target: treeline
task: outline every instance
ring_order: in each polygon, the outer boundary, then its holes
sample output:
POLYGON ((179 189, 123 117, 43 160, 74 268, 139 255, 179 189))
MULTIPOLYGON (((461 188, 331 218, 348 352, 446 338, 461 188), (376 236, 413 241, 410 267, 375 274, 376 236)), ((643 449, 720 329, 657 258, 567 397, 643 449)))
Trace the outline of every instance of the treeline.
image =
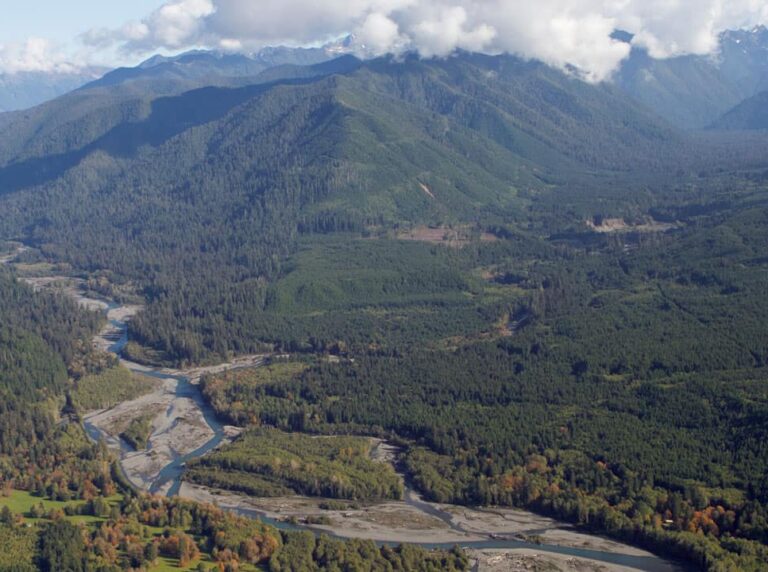
POLYGON ((285 534, 285 542, 268 564, 270 572, 309 572, 340 569, 369 571, 380 570, 427 572, 439 571, 454 572, 470 570, 468 557, 458 549, 448 552, 429 552, 419 547, 405 545, 395 548, 387 546, 378 547, 373 541, 357 540, 343 541, 322 536, 318 538, 308 532, 285 534))
POLYGON ((543 455, 533 452, 519 465, 497 474, 488 462, 479 476, 473 466, 478 461, 465 453, 462 465, 455 458, 414 447, 406 456, 406 465, 414 483, 437 502, 477 503, 524 507, 645 548, 652 551, 688 561, 706 570, 762 570, 768 560, 768 550, 765 546, 768 514, 765 504, 754 499, 748 500, 736 490, 707 487, 696 481, 671 485, 655 481, 652 475, 641 471, 634 471, 621 464, 610 464, 579 452, 546 450, 543 455))
POLYGON ((5 270, 0 269, 0 486, 10 485, 39 492, 55 499, 88 498, 100 493, 111 494, 114 490, 106 454, 91 443, 78 423, 76 412, 68 396, 72 387, 69 374, 88 371, 88 363, 96 366, 103 361, 97 356, 92 358, 91 339, 102 323, 102 318, 96 314, 79 309, 76 303, 61 295, 33 292, 30 288, 20 283, 5 270))
POLYGON ((466 276, 466 265, 445 248, 387 240, 364 240, 357 236, 347 236, 302 242, 302 250, 286 262, 286 275, 270 284, 253 282, 236 287, 218 282, 213 290, 198 300, 191 298, 174 305, 172 312, 164 303, 141 314, 130 324, 132 340, 159 350, 169 361, 199 361, 243 353, 258 353, 274 347, 291 352, 313 352, 363 350, 373 345, 414 344, 475 330, 479 332, 491 322, 498 311, 495 307, 478 306, 467 300, 473 286, 466 276), (173 348, 180 344, 189 352, 184 358, 173 348), (214 308, 203 300, 218 300, 214 308), (409 328, 400 327, 405 320, 409 328))
POLYGON ((270 428, 251 429, 232 444, 204 457, 190 462, 185 477, 193 482, 213 487, 239 491, 254 496, 286 496, 291 494, 363 501, 377 501, 402 498, 403 490, 399 477, 389 465, 371 460, 371 439, 352 437, 314 437, 306 435, 286 433, 270 428))
MULTIPOLYGON (((364 351, 354 350, 334 364, 324 359, 279 376, 239 373, 218 376, 205 381, 205 394, 222 413, 241 422, 272 425, 286 430, 325 434, 354 433, 404 437, 415 443, 405 459, 413 482, 432 500, 482 505, 496 504, 531 508, 668 553, 682 555, 707 568, 757 570, 765 566, 768 536, 765 426, 768 419, 768 395, 765 390, 768 338, 765 331, 766 235, 765 209, 738 209, 726 218, 702 221, 685 230, 626 246, 607 237, 589 254, 559 243, 525 266, 495 265, 486 294, 509 288, 508 309, 522 302, 529 320, 510 335, 468 336, 450 348, 424 344, 408 347, 395 342, 364 351)), ((455 256, 481 262, 484 254, 467 250, 455 256)), ((498 255, 506 246, 496 244, 488 249, 498 255)))
POLYGON ((49 515, 51 520, 29 530, 21 520, 8 525, 10 532, 24 531, 37 539, 35 549, 24 559, 31 562, 25 570, 88 572, 93 571, 149 570, 159 565, 161 556, 174 561, 183 569, 200 562, 203 553, 213 565, 201 565, 204 570, 217 569, 237 570, 241 564, 256 565, 268 562, 282 541, 277 531, 256 521, 235 516, 213 507, 184 501, 145 497, 127 497, 116 504, 99 497, 72 514, 90 515, 96 519, 90 526, 79 525, 67 515, 62 513, 49 515))
POLYGON ((302 532, 281 532, 258 521, 237 516, 215 507, 177 499, 143 496, 127 496, 118 500, 99 497, 76 508, 67 505, 67 511, 54 511, 40 516, 48 519, 28 527, 22 515, 15 515, 6 509, 0 513, 0 545, 5 549, 0 556, 0 571, 29 572, 35 571, 108 572, 150 570, 167 565, 162 558, 184 569, 233 571, 255 567, 278 571, 324 570, 353 567, 357 570, 438 570, 461 571, 469 569, 467 556, 460 550, 431 551, 409 546, 379 548, 371 541, 329 539, 302 532), (74 520, 85 515, 91 520, 74 520))
POLYGON ((89 347, 83 345, 100 326, 102 318, 97 314, 80 310, 75 302, 63 295, 46 293, 34 294, 29 287, 17 281, 7 270, 0 268, 0 332, 3 336, 3 343, 0 347, 0 367, 4 367, 3 376, 5 390, 23 397, 30 396, 41 390, 61 391, 66 380, 67 366, 72 366, 88 352, 89 347), (16 356, 22 353, 26 354, 24 360, 16 356), (36 358, 35 353, 44 354, 36 358))
MULTIPOLYGON (((562 220, 539 208, 555 190, 585 179, 588 198, 625 183, 583 173, 595 169, 652 171, 652 186, 661 186, 682 145, 681 136, 612 92, 579 83, 545 66, 531 66, 507 57, 485 59, 465 54, 451 61, 380 61, 343 75, 229 90, 207 89, 153 101, 104 103, 97 109, 70 119, 71 110, 53 106, 44 129, 24 128, 21 137, 30 138, 27 156, 10 152, 0 170, 0 184, 4 189, 0 235, 23 237, 47 257, 91 274, 102 291, 124 292, 130 284, 149 302, 146 310, 132 325, 131 336, 172 363, 197 363, 259 350, 276 339, 264 334, 279 325, 281 341, 311 350, 333 341, 334 331, 324 331, 320 340, 309 340, 302 334, 323 324, 284 324, 285 298, 269 313, 270 281, 287 274, 285 257, 297 251, 299 234, 387 231, 406 224, 515 224, 547 233, 561 226, 562 220), (254 333, 252 325, 266 324, 254 333)), ((412 265, 404 276, 408 283, 386 282, 389 292, 414 297, 417 285, 454 292, 463 290, 461 275, 412 265)), ((687 140, 686 155, 698 153, 700 146, 687 140)), ((623 194, 623 204, 640 201, 623 194)), ((336 322, 323 329, 343 331, 336 322)), ((358 332, 376 324, 369 320, 358 332)))

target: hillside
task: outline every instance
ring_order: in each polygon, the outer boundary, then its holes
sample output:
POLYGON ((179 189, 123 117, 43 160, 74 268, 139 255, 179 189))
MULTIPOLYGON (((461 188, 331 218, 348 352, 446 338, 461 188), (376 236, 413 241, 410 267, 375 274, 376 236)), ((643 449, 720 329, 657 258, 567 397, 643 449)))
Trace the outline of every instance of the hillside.
MULTIPOLYGON (((305 69, 306 78, 276 80, 239 88, 204 88, 176 96, 134 100, 96 93, 72 95, 5 124, 0 178, 3 206, 0 227, 4 235, 22 238, 42 248, 47 255, 90 271, 108 270, 116 280, 136 282, 150 299, 181 296, 204 305, 214 289, 240 300, 242 288, 258 309, 265 292, 258 280, 281 275, 281 258, 295 250, 298 233, 381 230, 403 224, 494 224, 519 218, 529 201, 554 183, 576 182, 595 170, 626 172, 671 166, 681 137, 609 87, 588 85, 547 67, 506 56, 492 57, 463 54, 447 60, 397 62, 384 59, 364 63, 345 59, 305 69), (220 279, 210 282, 188 278, 205 268, 220 279)), ((239 340, 244 349, 254 348, 255 340, 239 340)), ((174 304, 170 304, 153 315, 165 317, 174 304)), ((201 345, 177 340, 172 347, 201 345)))
POLYGON ((356 46, 354 36, 349 36, 335 42, 331 42, 319 47, 294 47, 280 46, 266 47, 252 54, 237 54, 203 50, 195 50, 172 56, 156 55, 134 67, 123 67, 110 71, 99 78, 82 86, 81 91, 89 92, 100 91, 110 91, 118 87, 123 95, 150 96, 175 95, 198 88, 213 86, 228 87, 243 86, 260 82, 259 76, 269 70, 275 70, 270 75, 271 80, 291 77, 296 73, 303 75, 319 75, 310 68, 353 53, 356 46), (305 71, 293 71, 302 67, 305 71))
POLYGON ((265 70, 278 67, 309 66, 329 61, 342 55, 352 53, 357 46, 353 35, 318 47, 307 48, 280 46, 266 47, 253 54, 231 54, 214 51, 196 50, 173 56, 156 55, 133 67, 122 67, 111 70, 105 67, 87 66, 71 70, 57 70, 52 72, 32 71, 22 71, 10 73, 0 73, 0 113, 27 110, 74 91, 90 92, 104 88, 121 87, 122 95, 140 96, 177 94, 196 88, 213 85, 244 85, 265 70))
MULTIPOLYGON (((539 64, 528 64, 509 57, 489 58, 468 56, 429 63, 412 59, 401 64, 384 60, 307 68, 310 78, 278 79, 240 89, 207 88, 172 97, 127 99, 108 93, 85 93, 71 96, 5 122, 0 157, 0 187, 14 205, 47 194, 54 214, 56 201, 68 202, 70 192, 103 194, 105 180, 114 199, 128 185, 135 199, 140 187, 187 189, 205 201, 205 179, 225 177, 233 181, 218 198, 226 203, 227 192, 239 193, 234 206, 243 207, 243 189, 264 201, 269 191, 299 177, 312 178, 312 197, 294 198, 294 213, 311 217, 304 224, 313 225, 329 211, 342 211, 352 225, 370 224, 378 219, 427 221, 500 206, 517 201, 510 187, 535 189, 541 179, 598 168, 624 171, 664 163, 679 136, 630 104, 611 88, 589 86, 539 64), (421 183, 432 190, 435 200, 420 188, 421 183)), ((126 208, 142 208, 129 194, 121 197, 126 208)), ((197 208, 186 201, 165 205, 165 209, 197 208)), ((101 209, 99 201, 85 201, 80 207, 101 209)), ((162 200, 153 192, 150 201, 162 200)))
MULTIPOLYGON (((601 144, 589 136, 588 130, 597 130, 606 141, 603 149, 589 150, 595 156, 618 144, 626 150, 645 138, 649 145, 673 134, 652 116, 629 103, 622 94, 606 86, 590 86, 538 63, 527 63, 508 56, 492 57, 464 54, 451 60, 422 62, 412 56, 402 63, 385 60, 375 60, 363 63, 349 57, 310 66, 281 65, 265 70, 256 66, 238 81, 262 85, 288 83, 341 74, 370 95, 380 94, 395 99, 405 99, 410 104, 462 122, 470 122, 472 127, 512 150, 530 154, 524 147, 528 140, 515 144, 501 126, 493 126, 497 133, 486 131, 497 119, 507 125, 506 130, 525 131, 524 135, 562 152, 564 146, 601 144), (434 87, 428 98, 423 95, 434 87)), ((2 163, 18 162, 30 156, 43 156, 71 151, 95 140, 117 124, 145 118, 156 92, 162 92, 163 80, 146 78, 148 82, 135 91, 109 79, 110 73, 104 79, 77 92, 28 112, 13 114, 4 118, 5 134, 22 141, 4 142, 2 163), (96 132, 85 123, 91 117, 108 127, 96 132), (68 133, 83 132, 81 141, 72 141, 68 133), (127 114, 119 110, 129 105, 141 108, 127 114), (56 131, 57 141, 51 141, 45 134, 56 131)), ((193 75, 205 77, 206 87, 215 86, 219 76, 211 70, 226 76, 227 65, 210 54, 185 56, 206 64, 193 75)), ((186 60, 182 59, 147 67, 147 73, 186 60)), ((198 97, 194 104, 201 106, 206 102, 198 97)), ((170 91, 184 91, 181 84, 170 91)), ((218 92, 208 91, 211 98, 218 92)))
POLYGON ((196 362, 235 352, 258 351, 275 338, 246 325, 270 309, 273 282, 290 270, 285 261, 301 247, 305 236, 346 233, 392 238, 411 228, 431 226, 439 234, 453 228, 466 241, 485 232, 500 238, 529 231, 554 235, 569 233, 595 214, 641 217, 698 162, 708 169, 727 169, 728 158, 713 153, 630 102, 621 92, 607 85, 589 85, 546 66, 508 56, 493 57, 462 53, 444 60, 382 59, 363 62, 347 57, 312 66, 268 70, 260 83, 234 88, 208 87, 173 96, 124 98, 119 87, 76 93, 4 122, 0 147, 0 233, 38 247, 43 256, 101 276, 119 289, 129 285, 153 306, 132 325, 135 339, 171 362, 196 362))
MULTIPOLYGON (((284 430, 281 458, 305 455, 310 439, 293 434, 374 436, 397 441, 411 485, 436 502, 524 507, 715 570, 762 570, 768 560, 766 449, 768 336, 766 329, 767 166, 759 134, 682 134, 610 85, 590 85, 538 63, 459 52, 447 59, 385 58, 363 62, 348 57, 312 66, 285 66, 264 71, 246 86, 211 86, 169 95, 124 94, 120 85, 86 90, 0 121, 0 237, 21 239, 28 247, 24 263, 59 262, 105 296, 144 300, 145 308, 129 324, 128 358, 162 366, 219 363, 246 353, 290 354, 276 377, 266 369, 205 378, 202 389, 218 413, 251 429, 240 442, 190 466, 192 478, 238 490, 326 492, 335 488, 297 481, 294 469, 275 474, 248 441, 275 429, 284 430)), ((331 448, 312 462, 336 483, 338 450, 331 448)), ((388 497, 370 489, 361 479, 347 497, 388 497)), ((356 462, 342 469, 356 475, 356 462)))
POLYGON ((719 53, 712 56, 683 56, 662 60, 652 58, 643 49, 633 49, 630 58, 624 62, 615 79, 617 85, 636 100, 673 124, 683 128, 696 129, 707 127, 729 110, 743 101, 768 88, 768 28, 758 27, 751 30, 726 31, 721 37, 719 53))
POLYGON ((86 84, 95 80, 108 70, 97 67, 91 67, 80 70, 69 72, 60 71, 54 72, 30 72, 0 73, 0 113, 31 108, 42 103, 56 98, 66 93, 79 88, 86 84))
MULTIPOLYGON (((188 82, 153 76, 142 77, 134 82, 87 86, 29 110, 0 114, 0 164, 19 163, 28 158, 58 155, 81 148, 104 136, 119 125, 146 119, 152 110, 152 102, 164 96, 181 95, 192 87, 213 87, 217 77, 224 86, 237 87, 301 79, 317 78, 354 69, 360 64, 356 59, 349 56, 310 66, 278 66, 266 69, 255 76, 232 78, 220 76, 188 82)), ((205 103, 198 99, 197 104, 205 103)))
POLYGON ((768 129, 768 91, 764 91, 744 101, 725 114, 711 126, 714 130, 731 130, 738 131, 763 130, 768 129))

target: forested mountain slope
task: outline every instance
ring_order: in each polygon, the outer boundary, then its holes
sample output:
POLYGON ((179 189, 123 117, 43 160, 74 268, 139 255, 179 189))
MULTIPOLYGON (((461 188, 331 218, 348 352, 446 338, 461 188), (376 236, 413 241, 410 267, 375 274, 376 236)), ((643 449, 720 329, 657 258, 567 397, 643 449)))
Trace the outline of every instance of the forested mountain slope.
POLYGON ((736 30, 723 33, 720 39, 720 48, 716 54, 705 56, 693 56, 689 55, 666 59, 653 59, 643 49, 633 49, 630 57, 622 65, 615 77, 616 84, 639 102, 679 127, 697 129, 707 127, 730 109, 759 92, 768 89, 768 28, 758 27, 751 30, 736 30))
POLYGON ((764 91, 744 101, 725 114, 711 126, 713 129, 728 130, 740 130, 744 131, 768 129, 768 91, 764 91))
POLYGON ((155 55, 134 67, 122 67, 111 70, 105 67, 72 65, 72 70, 59 69, 52 71, 20 71, 0 73, 0 113, 27 110, 50 101, 74 91, 85 91, 90 92, 107 87, 120 87, 123 94, 142 95, 178 94, 191 89, 212 85, 241 85, 267 69, 286 66, 309 66, 329 61, 345 54, 351 53, 357 47, 355 37, 349 36, 319 47, 303 48, 282 46, 266 47, 253 54, 231 54, 214 51, 196 50, 172 56, 155 55))
POLYGON ((118 125, 145 119, 152 111, 152 101, 162 96, 179 95, 194 87, 220 85, 237 87, 297 78, 321 77, 333 73, 341 73, 356 68, 360 62, 350 56, 311 66, 284 65, 269 68, 258 74, 235 78, 223 77, 217 84, 217 76, 209 79, 202 75, 194 82, 179 81, 150 76, 135 84, 93 84, 32 109, 0 115, 0 131, 3 135, 0 145, 0 164, 17 163, 29 158, 55 155, 78 149, 104 136, 118 125))
MULTIPOLYGON (((363 63, 348 57, 312 66, 281 66, 253 76, 250 82, 272 88, 289 83, 336 74, 346 78, 347 83, 338 87, 361 91, 363 98, 386 97, 393 102, 401 98, 421 111, 428 109, 445 117, 463 123, 500 142, 513 151, 531 154, 525 147, 528 141, 513 142, 514 129, 523 130, 532 140, 566 154, 585 153, 582 162, 596 162, 596 156, 617 145, 624 150, 624 156, 601 159, 600 166, 621 164, 624 169, 630 156, 626 149, 656 144, 675 135, 650 114, 633 105, 620 93, 607 86, 591 86, 536 62, 527 62, 506 56, 494 57, 462 54, 451 59, 423 61, 411 56, 403 63, 383 59, 363 63)), ((117 125, 134 122, 151 114, 152 90, 139 90, 140 96, 126 97, 123 89, 86 89, 41 107, 5 118, 6 133, 21 141, 4 141, 2 163, 16 163, 31 157, 46 157, 56 153, 71 152, 93 142, 117 125), (145 107, 128 114, 122 111, 128 101, 141 100, 145 107), (91 117, 107 126, 97 131, 89 127, 91 117), (70 134, 76 131, 82 139, 73 141, 70 134)), ((177 104, 183 108, 203 107, 225 91, 207 91, 205 96, 191 92, 178 98, 161 98, 153 105, 171 108, 177 104)), ((179 133, 191 126, 184 115, 174 118, 171 114, 165 122, 177 121, 179 133)), ((317 84, 316 90, 328 90, 328 84, 317 84)), ((659 151, 647 151, 645 155, 664 155, 659 151)), ((249 91, 235 90, 249 96, 249 91)), ((201 117, 201 122, 213 120, 201 117)))
POLYGON ((195 50, 172 56, 156 55, 134 67, 122 67, 109 72, 102 77, 83 86, 84 90, 120 86, 123 91, 140 92, 146 94, 167 94, 178 93, 198 87, 216 85, 236 85, 245 83, 268 69, 288 67, 308 67, 327 62, 346 54, 352 54, 358 45, 354 35, 318 47, 293 47, 283 46, 265 47, 252 54, 229 53, 203 50, 195 50))
POLYGON ((226 299, 244 296, 258 307, 265 293, 259 280, 280 274, 280 257, 291 252, 298 232, 355 230, 405 223, 438 224, 516 218, 527 199, 552 181, 596 169, 625 170, 669 167, 681 137, 606 86, 590 86, 547 67, 505 56, 495 58, 462 54, 446 60, 378 60, 362 64, 349 61, 327 66, 327 76, 274 81, 236 89, 206 88, 171 97, 128 101, 82 96, 82 107, 47 105, 39 119, 6 124, 6 155, 0 172, 3 206, 0 224, 4 235, 23 238, 44 248, 46 254, 92 271, 108 269, 122 279, 139 281, 151 301, 182 294, 191 306, 217 292, 226 299), (216 281, 192 279, 200 269, 215 270, 216 281))
MULTIPOLYGON (((235 421, 311 433, 357 433, 399 440, 411 480, 433 500, 530 507, 694 562, 712 570, 760 570, 768 562, 765 483, 766 269, 768 167, 760 134, 696 137, 678 132, 610 86, 593 86, 537 63, 461 53, 443 60, 341 60, 270 76, 255 84, 234 88, 209 87, 168 97, 123 100, 91 93, 68 115, 66 102, 56 102, 26 119, 5 121, 0 178, 0 235, 28 243, 30 260, 67 262, 105 294, 142 298, 147 308, 130 323, 129 356, 167 365, 212 362, 251 351, 289 352, 298 363, 284 379, 261 381, 258 374, 204 381, 206 395, 221 414, 235 421)), ((249 454, 237 446, 209 459, 211 467, 196 476, 227 471, 228 456, 249 454)))

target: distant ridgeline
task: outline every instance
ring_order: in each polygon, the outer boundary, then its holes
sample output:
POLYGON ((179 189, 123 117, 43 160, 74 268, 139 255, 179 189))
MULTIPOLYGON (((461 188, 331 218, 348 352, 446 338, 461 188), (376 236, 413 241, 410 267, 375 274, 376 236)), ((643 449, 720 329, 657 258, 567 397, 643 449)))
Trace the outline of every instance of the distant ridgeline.
MULTIPOLYGON (((163 98, 101 86, 0 121, 0 236, 22 238, 33 247, 28 259, 66 262, 108 295, 144 297, 148 307, 131 323, 128 353, 132 358, 171 366, 215 362, 238 354, 277 349, 302 363, 273 376, 259 374, 206 379, 204 392, 220 413, 238 422, 314 434, 348 433, 399 438, 406 447, 403 460, 418 487, 432 500, 529 507, 715 570, 760 570, 768 566, 767 331, 768 309, 768 143, 764 133, 681 133, 610 85, 590 85, 534 62, 461 53, 443 60, 337 60, 316 66, 282 68, 254 77, 251 85, 228 89, 210 87, 163 98)), ((197 480, 230 479, 225 485, 283 491, 292 474, 264 477, 265 468, 237 444, 191 467, 197 480), (238 474, 216 475, 215 466, 235 462, 238 474)), ((345 497, 397 497, 385 473, 332 493, 345 497)), ((296 478, 290 490, 327 494, 296 478)), ((333 450, 318 465, 334 471, 333 450)))

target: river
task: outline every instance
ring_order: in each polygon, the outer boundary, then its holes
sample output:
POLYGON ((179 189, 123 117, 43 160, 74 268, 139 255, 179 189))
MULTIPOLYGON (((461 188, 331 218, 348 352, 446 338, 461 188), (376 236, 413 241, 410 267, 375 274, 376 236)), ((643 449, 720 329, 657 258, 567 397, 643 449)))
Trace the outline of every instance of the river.
MULTIPOLYGON (((649 554, 629 548, 626 553, 546 543, 538 544, 512 538, 503 538, 489 531, 482 532, 465 527, 446 506, 426 502, 413 490, 406 486, 404 504, 409 508, 441 521, 453 531, 474 540, 445 542, 423 542, 416 535, 408 541, 429 548, 450 548, 456 544, 476 550, 501 549, 513 550, 529 549, 538 552, 557 554, 651 572, 673 572, 687 569, 649 554)), ((195 408, 210 430, 210 435, 184 454, 172 454, 148 482, 131 481, 139 488, 151 493, 175 496, 180 493, 185 463, 206 454, 232 437, 225 424, 220 421, 213 410, 204 399, 199 388, 190 375, 142 366, 122 359, 121 364, 138 373, 156 378, 170 388, 167 398, 171 402, 182 401, 195 408)), ((69 288, 69 292, 85 307, 106 311, 109 323, 94 341, 96 345, 119 356, 127 343, 127 322, 138 309, 88 297, 69 288)), ((224 507, 246 516, 258 518, 281 529, 306 529, 319 533, 344 535, 343 531, 323 529, 319 527, 293 525, 269 516, 264 512, 239 504, 224 507)), ((114 437, 90 420, 94 416, 86 416, 85 426, 88 433, 94 440, 105 439, 112 448, 120 451, 122 465, 126 468, 127 460, 137 453, 121 440, 114 437)), ((233 367, 250 367, 262 363, 261 358, 247 361, 233 367)), ((560 530, 574 530, 568 525, 552 521, 551 527, 560 530)), ((390 538, 381 537, 373 539, 380 543, 393 544, 390 538)), ((0 263, 7 264, 13 260, 13 256, 3 257, 0 263)), ((197 379, 206 368, 195 370, 197 379)), ((591 537, 603 542, 614 544, 598 537, 591 537)), ((152 437, 148 453, 152 454, 152 437)), ((527 530, 529 534, 540 530, 527 530)), ((39 288, 39 283, 29 282, 39 288)), ((207 368, 209 372, 217 368, 207 368)))

